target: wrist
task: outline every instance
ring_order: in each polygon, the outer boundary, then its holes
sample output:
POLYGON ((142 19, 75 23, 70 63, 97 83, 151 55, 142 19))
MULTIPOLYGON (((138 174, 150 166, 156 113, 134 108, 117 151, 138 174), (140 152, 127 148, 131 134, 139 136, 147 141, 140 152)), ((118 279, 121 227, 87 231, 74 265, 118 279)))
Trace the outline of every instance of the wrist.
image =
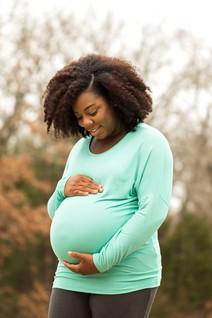
POLYGON ((67 176, 62 178, 58 181, 56 188, 57 191, 60 198, 61 197, 63 200, 66 197, 65 192, 65 186, 67 182, 70 177, 71 176, 67 176))

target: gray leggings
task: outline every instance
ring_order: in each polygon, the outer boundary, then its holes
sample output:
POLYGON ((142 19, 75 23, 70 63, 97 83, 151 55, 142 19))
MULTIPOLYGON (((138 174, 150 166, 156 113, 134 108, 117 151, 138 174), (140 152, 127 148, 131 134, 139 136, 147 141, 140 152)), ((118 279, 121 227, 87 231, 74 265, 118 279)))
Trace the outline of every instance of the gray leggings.
POLYGON ((119 318, 148 318, 158 287, 154 288, 150 288, 131 292, 123 294, 114 294, 110 295, 106 294, 92 294, 88 293, 65 290, 57 288, 53 288, 50 297, 48 318, 119 318))

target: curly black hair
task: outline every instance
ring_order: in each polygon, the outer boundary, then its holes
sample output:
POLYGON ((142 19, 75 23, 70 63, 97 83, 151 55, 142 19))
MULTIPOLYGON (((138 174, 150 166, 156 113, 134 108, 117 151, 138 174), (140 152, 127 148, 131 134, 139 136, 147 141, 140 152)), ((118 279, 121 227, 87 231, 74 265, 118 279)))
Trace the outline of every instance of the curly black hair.
POLYGON ((72 109, 72 106, 79 95, 83 92, 87 90, 91 91, 103 97, 113 109, 125 128, 127 132, 133 131, 137 124, 145 119, 152 110, 152 101, 150 88, 146 86, 142 78, 137 72, 135 67, 128 62, 120 58, 110 57, 97 54, 90 54, 81 57, 77 60, 72 61, 56 73, 54 77, 48 83, 43 96, 44 116, 44 120, 47 124, 47 132, 48 134, 53 123, 55 137, 61 136, 65 137, 72 136, 81 136, 85 137, 89 135, 88 131, 78 125, 77 119, 72 109))

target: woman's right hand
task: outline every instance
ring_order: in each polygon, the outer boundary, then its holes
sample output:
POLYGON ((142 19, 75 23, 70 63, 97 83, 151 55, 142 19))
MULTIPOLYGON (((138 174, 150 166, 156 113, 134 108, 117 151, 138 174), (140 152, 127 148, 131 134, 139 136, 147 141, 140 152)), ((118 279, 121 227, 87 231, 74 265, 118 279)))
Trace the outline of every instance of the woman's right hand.
POLYGON ((65 185, 64 192, 65 196, 78 196, 91 194, 95 194, 103 191, 103 189, 102 185, 98 184, 91 178, 86 176, 81 175, 77 175, 75 176, 71 176, 67 181, 65 185))

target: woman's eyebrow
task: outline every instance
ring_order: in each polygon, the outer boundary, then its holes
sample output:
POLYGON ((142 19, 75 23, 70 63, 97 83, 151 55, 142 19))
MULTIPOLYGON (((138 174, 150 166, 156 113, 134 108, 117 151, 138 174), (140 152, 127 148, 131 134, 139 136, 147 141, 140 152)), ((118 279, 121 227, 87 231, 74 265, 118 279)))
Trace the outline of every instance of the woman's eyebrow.
MULTIPOLYGON (((89 105, 84 109, 84 111, 88 109, 90 107, 96 105, 93 103, 89 105)), ((76 114, 79 112, 74 112, 76 114)))

